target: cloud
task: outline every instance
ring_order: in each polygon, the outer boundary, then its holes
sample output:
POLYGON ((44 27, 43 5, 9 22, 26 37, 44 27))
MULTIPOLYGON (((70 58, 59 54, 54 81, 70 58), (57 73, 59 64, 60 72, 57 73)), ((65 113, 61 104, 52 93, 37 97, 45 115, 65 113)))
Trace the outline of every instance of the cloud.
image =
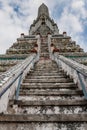
POLYGON ((85 6, 86 3, 85 0, 76 0, 78 1, 74 0, 73 0, 71 6, 72 9, 75 14, 79 16, 78 17, 82 18, 83 19, 87 18, 87 8, 85 6))
POLYGON ((77 9, 80 10, 84 5, 84 1, 82 0, 76 0, 78 1, 74 0, 73 0, 71 5, 73 9, 77 9))
POLYGON ((67 9, 65 9, 60 18, 58 21, 61 29, 64 30, 64 29, 71 33, 75 32, 73 33, 82 32, 83 30, 82 26, 81 22, 80 22, 78 17, 77 17, 73 14, 68 12, 67 9))
POLYGON ((29 27, 32 23, 35 18, 36 20, 38 9, 38 7, 43 3, 45 3, 48 7, 50 11, 51 16, 57 23, 61 33, 64 31, 67 31, 68 35, 71 35, 73 40, 76 40, 78 45, 79 43, 81 46, 81 47, 85 48, 85 51, 87 51, 86 43, 87 23, 87 13, 86 0, 59 0, 61 1, 55 0, 16 0, 15 1, 9 0, 0 0, 0 39, 0 54, 3 53, 5 53, 6 49, 7 49, 15 42, 18 37, 20 37, 20 33, 23 33, 28 34, 29 27), (85 33, 85 37, 84 35, 85 33))
POLYGON ((61 32, 63 31, 67 31, 69 36, 70 35, 71 35, 73 40, 77 41, 77 45, 78 44, 83 48, 84 48, 85 51, 87 51, 87 49, 86 40, 87 40, 85 36, 86 36, 87 30, 87 21, 86 23, 87 17, 87 8, 85 8, 85 0, 73 0, 68 4, 66 5, 68 6, 65 6, 60 16, 60 19, 57 19, 58 22, 57 22, 59 26, 61 32))

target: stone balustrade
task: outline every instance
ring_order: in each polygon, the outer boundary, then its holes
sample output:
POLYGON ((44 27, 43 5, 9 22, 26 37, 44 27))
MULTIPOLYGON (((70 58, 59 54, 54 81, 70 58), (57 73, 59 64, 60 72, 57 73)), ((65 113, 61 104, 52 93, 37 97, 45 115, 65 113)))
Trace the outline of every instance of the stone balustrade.
POLYGON ((9 100, 9 99, 13 97, 15 93, 18 86, 19 80, 22 73, 22 76, 21 83, 27 73, 28 72, 29 72, 31 68, 33 68, 34 63, 37 61, 38 61, 39 57, 38 53, 37 55, 35 54, 33 54, 27 58, 23 61, 13 67, 12 68, 1 75, 0 76, 0 98, 1 96, 0 101, 0 106, 2 106, 0 109, 0 113, 3 112, 5 112, 6 111, 9 100))
POLYGON ((82 64, 77 63, 77 62, 67 58, 61 55, 58 55, 58 53, 54 53, 56 54, 51 54, 51 56, 52 60, 56 61, 57 64, 63 69, 65 73, 71 77, 74 81, 75 84, 78 84, 79 89, 82 90, 83 90, 84 95, 87 100, 87 66, 86 66, 82 64))

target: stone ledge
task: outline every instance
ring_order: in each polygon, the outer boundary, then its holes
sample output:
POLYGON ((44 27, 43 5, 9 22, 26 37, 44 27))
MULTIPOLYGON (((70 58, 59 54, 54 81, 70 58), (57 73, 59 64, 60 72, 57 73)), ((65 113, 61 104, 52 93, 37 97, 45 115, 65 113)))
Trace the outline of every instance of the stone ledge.
POLYGON ((71 95, 83 95, 83 92, 79 90, 71 90, 65 91, 61 91, 57 90, 59 91, 51 91, 53 90, 48 91, 50 90, 46 91, 48 90, 42 91, 37 91, 33 90, 35 91, 28 90, 30 91, 26 90, 24 91, 23 89, 21 92, 20 90, 20 95, 38 95, 39 97, 39 95, 43 96, 41 95, 46 96, 53 96, 51 95, 55 96, 62 95, 60 96, 64 95, 62 96, 66 95, 64 96, 71 95))
POLYGON ((67 114, 69 115, 65 114, 61 114, 49 115, 42 114, 44 115, 37 114, 39 115, 26 114, 28 115, 19 115, 21 114, 16 115, 12 115, 6 114, 8 115, 0 115, 0 124, 1 122, 8 123, 12 123, 10 122, 19 123, 36 122, 87 122, 87 114, 67 114))
POLYGON ((85 100, 53 100, 39 101, 34 100, 36 101, 29 101, 15 100, 11 100, 10 103, 10 105, 12 105, 16 103, 17 104, 19 105, 17 106, 83 106, 87 105, 87 101, 85 100))

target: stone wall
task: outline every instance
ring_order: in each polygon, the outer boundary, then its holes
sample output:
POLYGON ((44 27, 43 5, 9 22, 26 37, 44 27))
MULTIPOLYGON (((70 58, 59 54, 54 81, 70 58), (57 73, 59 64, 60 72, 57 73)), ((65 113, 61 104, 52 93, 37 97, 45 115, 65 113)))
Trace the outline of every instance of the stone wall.
POLYGON ((13 54, 30 54, 32 49, 33 49, 36 43, 37 43, 37 39, 33 38, 29 39, 30 38, 21 38, 17 39, 17 42, 12 45, 6 52, 6 54, 12 55, 13 54))
POLYGON ((73 40, 73 42, 71 41, 71 37, 65 36, 67 37, 65 37, 61 35, 62 36, 52 37, 51 40, 51 44, 55 45, 54 46, 54 48, 58 48, 59 50, 59 52, 83 52, 83 49, 79 47, 81 46, 77 45, 76 44, 73 40))

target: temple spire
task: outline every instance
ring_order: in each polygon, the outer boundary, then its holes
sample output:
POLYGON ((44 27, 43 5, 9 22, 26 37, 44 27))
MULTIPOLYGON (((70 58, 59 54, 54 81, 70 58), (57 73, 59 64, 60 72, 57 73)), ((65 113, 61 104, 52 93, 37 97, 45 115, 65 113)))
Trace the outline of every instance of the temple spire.
POLYGON ((47 35, 48 33, 53 34, 59 34, 59 31, 56 23, 50 18, 49 14, 49 10, 47 6, 43 3, 42 3, 38 9, 38 15, 36 19, 37 20, 34 20, 32 25, 30 26, 29 35, 34 35, 38 33, 40 33, 42 35, 47 35))
POLYGON ((43 3, 42 3, 38 10, 38 17, 42 16, 40 15, 45 15, 49 17, 49 11, 47 6, 43 3))

